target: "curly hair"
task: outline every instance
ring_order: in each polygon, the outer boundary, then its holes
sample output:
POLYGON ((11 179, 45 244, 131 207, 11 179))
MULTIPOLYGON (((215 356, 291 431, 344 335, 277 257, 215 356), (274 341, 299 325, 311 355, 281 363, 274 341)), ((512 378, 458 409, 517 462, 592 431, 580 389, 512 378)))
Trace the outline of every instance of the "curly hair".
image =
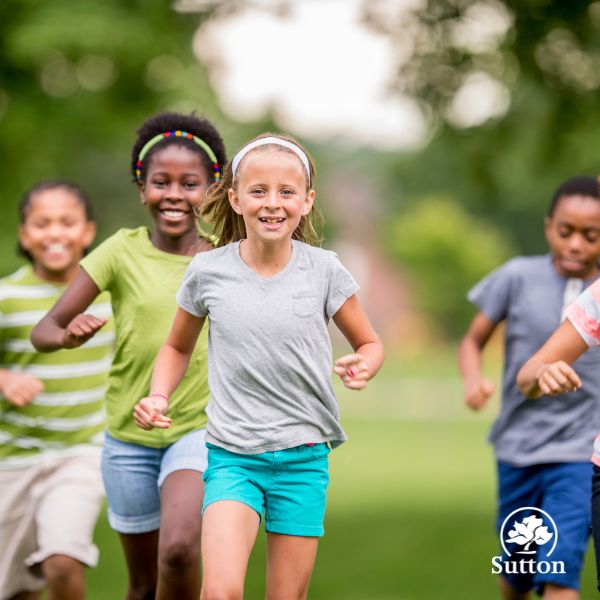
MULTIPOLYGON (((230 163, 225 170, 224 175, 218 185, 214 186, 209 190, 206 198, 198 212, 199 216, 213 226, 215 235, 218 239, 217 246, 223 246, 229 243, 237 241, 246 237, 246 230, 243 217, 235 212, 230 205, 228 195, 230 189, 237 189, 239 174, 248 155, 259 152, 277 151, 287 153, 297 158, 299 166, 305 171, 295 153, 290 149, 275 143, 267 143, 249 151, 240 162, 234 177, 230 163)), ((323 221, 321 213, 314 205, 308 215, 302 216, 299 224, 291 238, 315 245, 322 241, 317 229, 323 221)), ((251 140, 248 144, 265 137, 275 137, 292 143, 302 150, 308 158, 310 173, 305 174, 307 190, 314 188, 315 169, 313 159, 303 146, 291 136, 280 134, 264 133, 251 140)))
MULTIPOLYGON (((137 184, 136 170, 139 154, 147 142, 157 135, 170 131, 178 130, 185 131, 203 140, 212 150, 215 154, 222 172, 226 163, 226 153, 223 141, 216 129, 207 119, 198 117, 193 113, 189 115, 172 112, 164 112, 155 115, 146 120, 137 131, 137 138, 132 148, 131 165, 131 172, 134 180, 137 184)), ((204 149, 192 140, 182 137, 169 137, 158 142, 150 149, 142 161, 141 170, 141 180, 145 181, 147 173, 147 168, 153 155, 158 151, 172 144, 180 145, 196 153, 200 156, 208 174, 212 179, 213 171, 213 164, 204 149)))

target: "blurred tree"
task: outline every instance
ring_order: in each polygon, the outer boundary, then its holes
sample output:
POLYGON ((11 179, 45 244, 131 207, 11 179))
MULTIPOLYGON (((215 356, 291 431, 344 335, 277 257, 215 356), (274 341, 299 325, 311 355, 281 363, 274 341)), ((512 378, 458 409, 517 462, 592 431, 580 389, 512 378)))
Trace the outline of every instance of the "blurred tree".
POLYGON ((473 314, 473 308, 464 300, 464 291, 473 283, 511 256, 513 250, 499 231, 492 225, 472 217, 457 203, 443 197, 421 198, 419 203, 389 222, 387 226, 388 246, 393 256, 405 264, 412 278, 421 303, 420 310, 432 318, 434 325, 441 325, 444 332, 451 338, 463 334, 473 314))
POLYGON ((541 227, 531 231, 531 223, 540 222, 553 189, 566 177, 581 173, 596 173, 600 170, 594 142, 600 137, 600 94, 600 2, 547 0, 422 0, 410 4, 376 0, 364 2, 364 22, 395 42, 397 70, 393 90, 416 97, 429 121, 433 139, 419 155, 388 160, 389 172, 413 198, 420 192, 450 194, 475 213, 485 214, 513 235, 521 249, 531 252, 543 248, 541 227))
POLYGON ((137 195, 129 173, 130 150, 137 126, 149 115, 159 110, 172 109, 205 114, 223 128, 227 123, 219 109, 204 72, 192 53, 192 37, 200 21, 208 15, 206 11, 193 15, 174 12, 166 2, 155 0, 105 0, 99 3, 91 0, 40 2, 33 0, 3 0, 0 4, 0 137, 2 184, 0 231, 0 272, 5 272, 18 263, 12 252, 17 221, 16 206, 23 190, 42 178, 68 177, 79 182, 92 195, 103 235, 119 226, 138 224, 145 214, 138 208, 137 195))

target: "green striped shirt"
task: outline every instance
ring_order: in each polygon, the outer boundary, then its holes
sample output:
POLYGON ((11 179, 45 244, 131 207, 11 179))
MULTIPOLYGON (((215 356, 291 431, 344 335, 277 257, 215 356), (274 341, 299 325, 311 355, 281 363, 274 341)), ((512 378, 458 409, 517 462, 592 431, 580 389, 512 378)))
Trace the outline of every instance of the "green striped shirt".
MULTIPOLYGON (((112 318, 96 335, 80 348, 41 354, 34 349, 29 339, 31 330, 53 305, 67 286, 52 283, 39 278, 28 264, 0 281, 0 368, 16 372, 25 372, 39 379, 45 388, 28 406, 16 407, 0 395, 0 468, 31 464, 39 460, 41 454, 47 455, 80 454, 99 451, 104 427, 104 399, 108 373, 110 369, 115 335, 112 318)), ((86 312, 107 317, 111 315, 109 294, 101 294, 86 312)))

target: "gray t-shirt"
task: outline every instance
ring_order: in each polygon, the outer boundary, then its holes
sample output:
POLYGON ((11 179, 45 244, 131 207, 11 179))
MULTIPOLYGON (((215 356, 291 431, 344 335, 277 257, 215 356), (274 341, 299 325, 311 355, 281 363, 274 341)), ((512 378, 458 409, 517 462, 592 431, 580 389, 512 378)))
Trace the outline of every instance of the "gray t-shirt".
MULTIPOLYGON (((490 432, 489 438, 500 461, 519 466, 556 462, 575 462, 589 460, 595 436, 600 429, 600 352, 588 351, 573 366, 583 381, 583 388, 576 392, 553 397, 545 396, 535 400, 527 399, 521 395, 516 384, 516 375, 523 364, 540 348, 559 325, 563 299, 567 279, 556 272, 550 255, 529 257, 518 257, 508 262, 479 282, 468 294, 468 299, 495 323, 505 321, 505 345, 501 408, 490 432)), ((588 286, 595 278, 583 282, 588 286)))
POLYGON ((358 285, 332 252, 293 241, 291 258, 286 267, 273 277, 263 278, 244 263, 240 256, 238 242, 195 256, 188 268, 176 300, 180 307, 198 317, 209 316, 209 382, 211 397, 207 409, 208 418, 207 441, 234 452, 252 454, 288 448, 307 443, 331 442, 334 447, 347 439, 339 423, 339 410, 331 384, 332 352, 327 326, 329 320, 358 289, 358 285))

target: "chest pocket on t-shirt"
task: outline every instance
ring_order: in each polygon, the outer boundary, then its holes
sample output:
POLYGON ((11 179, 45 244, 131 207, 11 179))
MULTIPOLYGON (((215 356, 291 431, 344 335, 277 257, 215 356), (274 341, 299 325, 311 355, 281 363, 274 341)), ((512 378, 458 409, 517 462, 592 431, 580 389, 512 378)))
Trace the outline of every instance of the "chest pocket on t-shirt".
POLYGON ((293 308, 294 314, 299 317, 304 318, 314 315, 316 311, 316 295, 309 293, 299 293, 292 296, 293 308))

